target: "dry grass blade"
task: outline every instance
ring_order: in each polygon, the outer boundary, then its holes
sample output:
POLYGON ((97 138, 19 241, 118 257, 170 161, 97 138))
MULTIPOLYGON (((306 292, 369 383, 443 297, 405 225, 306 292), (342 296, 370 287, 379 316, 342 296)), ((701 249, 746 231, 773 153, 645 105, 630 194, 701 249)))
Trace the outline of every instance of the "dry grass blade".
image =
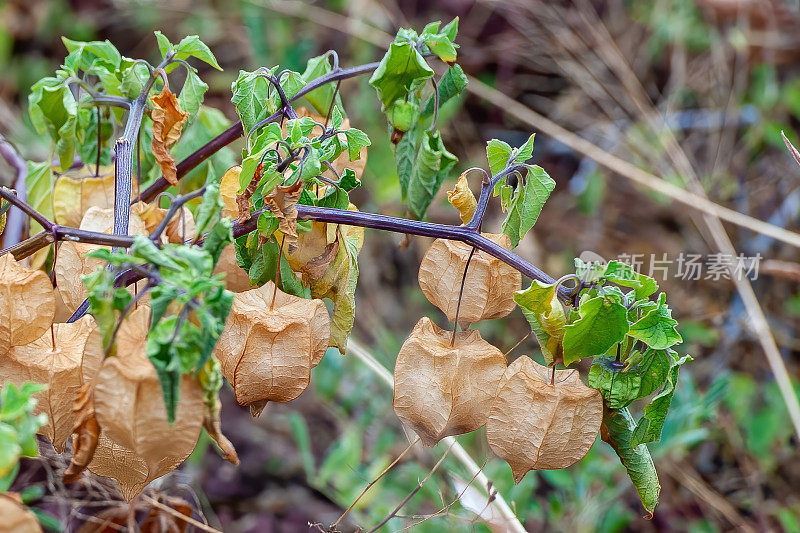
POLYGON ((142 495, 142 499, 152 506, 157 508, 203 531, 210 533, 222 533, 221 531, 187 516, 172 508, 159 502, 146 494, 142 495))

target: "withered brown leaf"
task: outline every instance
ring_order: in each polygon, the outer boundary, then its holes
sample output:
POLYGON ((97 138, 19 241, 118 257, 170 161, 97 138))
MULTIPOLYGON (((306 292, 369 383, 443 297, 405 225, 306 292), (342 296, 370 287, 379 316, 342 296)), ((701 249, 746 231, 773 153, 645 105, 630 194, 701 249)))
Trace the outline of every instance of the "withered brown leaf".
POLYGON ((35 514, 23 504, 20 496, 16 493, 6 492, 0 493, 0 516, 2 519, 0 522, 0 532, 7 533, 42 533, 42 528, 35 514))
POLYGON ((74 401, 73 410, 74 419, 72 448, 73 454, 68 467, 63 474, 63 483, 71 483, 78 480, 81 474, 91 462, 95 453, 101 431, 95 415, 92 383, 83 383, 74 401))
POLYGON ((506 361, 502 352, 481 338, 478 330, 469 330, 456 333, 454 342, 451 346, 452 333, 441 329, 426 316, 418 322, 398 354, 394 374, 394 410, 401 421, 416 432, 426 446, 432 446, 446 436, 461 434, 476 430, 486 424, 488 412, 487 407, 496 394, 506 368, 506 361))
POLYGON ((465 172, 460 175, 456 184, 453 189, 447 192, 448 201, 459 211, 460 217, 464 225, 468 222, 476 210, 477 204, 475 197, 470 188, 466 177, 467 173, 465 172))
POLYGON ((189 115, 181 110, 177 98, 165 85, 161 93, 150 98, 154 106, 151 115, 153 122, 151 148, 157 162, 161 167, 164 178, 172 185, 178 184, 175 161, 167 149, 180 138, 182 128, 189 115))
MULTIPOLYGON (((504 317, 515 308, 514 293, 521 288, 521 274, 517 270, 485 252, 476 250, 468 266, 458 318, 460 323, 465 324, 504 317)), ((435 239, 422 259, 419 272, 419 284, 427 299, 444 312, 450 321, 455 320, 462 279, 472 247, 465 243, 443 239, 435 239)), ((511 248, 510 238, 504 234, 483 234, 490 240, 507 249, 511 248)))
POLYGON ((552 369, 541 365, 524 355, 509 365, 500 388, 490 410, 486 428, 487 440, 494 453, 508 462, 511 467, 515 482, 519 482, 528 471, 534 469, 560 469, 571 465, 584 457, 593 444, 600 429, 603 407, 600 392, 585 385, 581 380, 576 370, 556 370, 553 378, 552 369))
POLYGON ((142 305, 122 322, 117 335, 117 356, 105 358, 94 382, 94 398, 95 416, 103 431, 89 469, 95 473, 117 479, 124 496, 129 500, 151 481, 176 468, 188 457, 196 445, 202 425, 205 409, 202 389, 194 377, 185 374, 181 382, 175 420, 172 425, 168 421, 161 386, 155 369, 146 356, 147 333, 149 329, 150 309, 142 305))
POLYGON ((286 251, 285 255, 289 264, 293 271, 303 274, 306 279, 319 280, 325 273, 337 254, 340 243, 335 230, 332 235, 328 227, 336 228, 336 225, 317 221, 313 221, 311 230, 299 234, 297 248, 292 252, 286 251))
POLYGON ((30 343, 43 335, 53 322, 55 311, 55 293, 48 277, 44 272, 27 268, 19 264, 10 252, 0 256, 0 354, 11 347, 30 343))
POLYGON ((303 187, 303 182, 299 180, 292 185, 288 186, 278 185, 271 193, 264 197, 264 201, 272 213, 279 221, 279 229, 284 236, 288 251, 291 252, 297 247, 298 237, 296 225, 297 217, 297 213, 296 204, 301 195, 303 187))
POLYGON ((218 444, 223 454, 223 458, 234 465, 239 465, 239 460, 238 455, 233 445, 227 437, 223 434, 221 429, 220 412, 221 405, 219 399, 216 400, 213 407, 207 406, 206 415, 203 421, 203 427, 211 438, 218 444))
POLYGON ((327 348, 330 331, 330 318, 322 300, 300 298, 277 290, 271 281, 264 285, 235 295, 230 314, 224 330, 217 343, 214 353, 220 362, 223 375, 233 386, 237 400, 242 406, 265 401, 287 402, 303 393, 309 382, 311 369, 320 362, 327 348))
POLYGON ((53 324, 53 331, 48 330, 38 339, 26 345, 11 348, 5 355, 0 355, 0 385, 7 380, 19 386, 26 381, 48 385, 47 389, 33 395, 37 400, 35 413, 45 413, 49 420, 38 432, 50 440, 57 451, 63 451, 65 441, 72 432, 74 421, 72 409, 73 400, 85 381, 84 376, 91 376, 99 366, 103 358, 102 341, 94 319, 90 316, 85 316, 76 322, 53 324))

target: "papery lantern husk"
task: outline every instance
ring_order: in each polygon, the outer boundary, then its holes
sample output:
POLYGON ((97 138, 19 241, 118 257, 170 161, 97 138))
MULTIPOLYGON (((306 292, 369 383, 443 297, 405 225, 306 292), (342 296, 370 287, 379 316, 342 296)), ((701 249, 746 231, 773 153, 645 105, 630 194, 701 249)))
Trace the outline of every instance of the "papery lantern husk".
POLYGON ((116 478, 127 501, 137 494, 151 481, 177 468, 195 448, 203 422, 205 407, 202 389, 195 378, 185 374, 181 381, 175 419, 171 425, 168 421, 161 386, 155 369, 146 356, 147 333, 149 329, 150 309, 144 306, 132 312, 122 323, 116 339, 117 355, 105 359, 94 381, 94 411, 102 432, 94 456, 88 467, 95 474, 116 478))
POLYGON ((554 378, 552 368, 546 367, 523 355, 509 365, 500 388, 491 406, 486 427, 487 440, 493 452, 510 464, 516 484, 531 469, 559 469, 567 467, 584 457, 593 444, 600 429, 603 407, 600 392, 585 385, 581 380, 576 370, 556 370, 554 378))
MULTIPOLYGON (((507 316, 516 306, 512 295, 521 288, 521 274, 517 270, 498 259, 480 250, 476 250, 469 264, 465 279, 464 272, 472 247, 465 243, 443 239, 435 239, 421 261, 419 272, 419 285, 428 300, 444 312, 451 322, 455 320, 458 308, 458 322, 465 324, 507 316), (458 302, 461 291, 462 278, 464 285, 460 308, 458 302)), ((506 234, 487 234, 483 235, 506 249, 511 249, 511 242, 506 234)))
POLYGON ((486 423, 489 405, 497 391, 506 368, 506 360, 501 351, 482 339, 477 329, 456 333, 454 342, 451 347, 452 332, 442 330, 427 317, 423 317, 416 325, 398 353, 394 374, 394 410, 401 421, 418 434, 425 446, 432 446, 446 436, 462 434, 478 429, 486 423))
POLYGON ((12 346, 24 345, 32 342, 43 335, 53 322, 55 311, 55 293, 48 277, 44 272, 27 268, 19 264, 10 252, 0 256, 0 354, 12 346))
MULTIPOLYGON (((184 205, 175 212, 166 227, 161 237, 162 242, 182 244, 188 240, 193 240, 196 236, 196 227, 192 212, 184 205)), ((144 222, 147 234, 152 234, 163 220, 169 209, 160 208, 155 204, 149 204, 139 201, 131 206, 131 213, 136 215, 144 222)))
MULTIPOLYGON (((54 268, 57 290, 67 310, 71 313, 87 298, 87 291, 81 277, 92 273, 107 263, 101 259, 90 257, 84 255, 102 247, 98 245, 68 241, 63 241, 58 246, 58 253, 54 268)), ((93 207, 87 210, 80 225, 80 229, 106 233, 111 233, 113 229, 113 209, 104 209, 93 207)), ((129 234, 134 235, 138 234, 147 235, 146 224, 132 211, 129 221, 129 234)))
POLYGON ((220 362, 223 375, 233 386, 237 401, 242 405, 258 404, 262 409, 265 401, 286 402, 298 397, 306 388, 310 380, 310 372, 321 360, 328 346, 331 322, 326 308, 322 300, 300 298, 277 290, 271 281, 261 287, 240 293, 235 296, 225 328, 217 343, 214 353, 220 362), (275 297, 274 307, 270 309, 274 293, 275 297))
POLYGON ((45 413, 48 418, 48 423, 39 429, 39 433, 48 438, 59 453, 63 451, 65 442, 72 431, 74 420, 72 408, 74 398, 82 385, 96 373, 103 358, 102 341, 94 319, 89 315, 73 323, 53 323, 53 333, 48 329, 40 338, 26 345, 11 348, 5 355, 0 355, 0 387, 6 380, 20 386, 26 382, 40 383, 49 386, 46 390, 33 394, 37 401, 34 413, 45 413), (52 342, 55 337, 55 348, 52 342))
POLYGON ((42 533, 42 528, 35 514, 23 504, 19 494, 8 492, 0 493, 0 533, 42 533))
MULTIPOLYGON (((58 176, 55 182, 52 196, 54 221, 58 224, 77 228, 81 224, 84 214, 92 207, 107 209, 113 209, 115 198, 115 170, 114 165, 99 166, 99 175, 95 175, 95 165, 85 165, 76 169, 69 170, 58 176)), ((136 182, 132 180, 131 196, 138 194, 136 182)))
POLYGON ((225 273, 223 280, 227 290, 237 293, 249 290, 251 289, 250 277, 247 271, 239 266, 236 255, 235 243, 230 243, 223 248, 213 274, 225 273))

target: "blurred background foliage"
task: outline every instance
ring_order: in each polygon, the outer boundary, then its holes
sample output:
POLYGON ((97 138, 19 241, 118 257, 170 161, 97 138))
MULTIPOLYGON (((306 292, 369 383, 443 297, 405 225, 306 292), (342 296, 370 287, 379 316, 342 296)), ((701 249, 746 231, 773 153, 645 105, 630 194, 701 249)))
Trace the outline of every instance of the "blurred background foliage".
MULTIPOLYGON (((684 182, 670 162, 663 132, 647 118, 654 115, 676 137, 712 200, 789 229, 799 230, 800 171, 785 151, 780 130, 796 142, 800 116, 800 11, 781 0, 538 1, 534 0, 342 0, 304 4, 294 2, 181 0, 165 3, 143 0, 6 0, 0 7, 0 130, 30 160, 44 160, 49 154, 48 140, 35 134, 25 112, 30 84, 58 67, 65 54, 60 35, 78 40, 109 39, 128 57, 157 58, 153 29, 159 29, 174 41, 198 33, 214 52, 225 71, 200 70, 210 89, 205 102, 231 119, 230 86, 239 70, 273 65, 302 70, 307 58, 335 48, 343 66, 376 60, 383 52, 355 36, 366 28, 394 33, 397 27, 461 17, 459 61, 465 71, 606 150, 680 186, 684 182), (643 108, 612 58, 623 57, 648 98, 643 108), (331 23, 333 13, 345 16, 348 24, 331 23)), ((480 434, 458 438, 497 486, 530 531, 800 531, 800 460, 786 409, 730 280, 681 280, 671 273, 661 286, 668 292, 685 341, 681 349, 696 357, 683 371, 661 443, 651 446, 662 483, 661 503, 652 521, 642 520, 637 497, 614 455, 599 441, 584 460, 564 471, 532 472, 516 487, 506 464, 492 456, 480 434)), ((184 496, 210 525, 230 531, 303 531, 312 523, 330 524, 407 445, 387 388, 359 359, 330 352, 314 371, 311 389, 291 404, 272 405, 255 421, 226 394, 222 426, 238 448, 243 463, 237 469, 222 461, 205 438, 182 470, 159 482, 157 490, 184 496)), ((517 251, 556 277, 570 270, 573 257, 588 249, 607 257, 644 253, 646 271, 650 254, 713 253, 691 213, 604 170, 551 137, 538 135, 534 154, 558 184, 537 225, 517 251)), ((444 326, 444 316, 427 302, 417 286, 416 271, 428 241, 370 232, 360 259, 356 336, 387 369, 416 320, 425 313, 444 326)), ((791 376, 800 373, 800 255, 797 250, 733 226, 730 233, 738 251, 764 257, 755 286, 791 376)), ((402 215, 391 147, 374 91, 363 79, 342 84, 343 100, 354 124, 373 138, 364 185, 353 197, 362 210, 402 215)), ((448 147, 460 158, 459 169, 485 165, 483 143, 494 136, 519 146, 531 130, 500 108, 472 95, 449 102, 439 118, 448 147)), ((340 526, 344 532, 379 523, 424 478, 445 449, 416 448, 370 490, 340 526)), ((68 530, 102 509, 96 494, 53 485, 51 467, 59 459, 45 452, 43 461, 29 460, 17 483, 43 487, 31 504, 57 517, 68 530)), ((458 499, 457 485, 471 476, 450 456, 386 529, 398 530, 458 499)), ((446 512, 416 527, 417 531, 489 531, 485 500, 467 494, 446 512)), ((529 332, 521 313, 477 326, 485 337, 505 352, 529 332)), ((431 204, 429 219, 452 223, 456 217, 442 194, 431 204)), ((532 336, 508 355, 538 354, 532 336)), ((13 171, 0 162, 0 181, 9 182, 13 171)), ((484 227, 499 226, 498 212, 493 211, 484 227)), ((220 129, 222 116, 208 117, 220 129)), ((102 492, 108 507, 116 497, 102 492)))

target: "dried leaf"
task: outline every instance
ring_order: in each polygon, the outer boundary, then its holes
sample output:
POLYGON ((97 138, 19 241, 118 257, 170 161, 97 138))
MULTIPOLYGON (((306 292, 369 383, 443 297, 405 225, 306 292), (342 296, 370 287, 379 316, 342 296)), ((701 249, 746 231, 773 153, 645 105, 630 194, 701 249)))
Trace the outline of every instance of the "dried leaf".
MULTIPOLYGON (((331 234, 328 223, 313 220, 311 230, 299 234, 297 248, 292 252, 285 251, 285 255, 289 264, 293 271, 301 273, 308 280, 317 280, 323 276, 337 255, 339 247, 339 240, 335 231, 331 234)), ((335 228, 335 224, 329 225, 335 228)))
POLYGON ((16 261, 11 253, 0 255, 0 354, 11 346, 25 345, 42 336, 52 323, 55 312, 55 294, 50 280, 44 272, 23 267, 16 261))
MULTIPOLYGON (((145 519, 142 523, 139 529, 140 533, 154 533, 173 532, 182 533, 185 531, 188 524, 185 520, 181 520, 177 517, 161 508, 152 505, 145 519)), ((187 517, 191 518, 193 510, 191 504, 182 498, 160 494, 158 497, 158 502, 187 517)))
POLYGON ((296 226, 297 216, 297 210, 295 205, 301 196, 303 186, 303 182, 299 180, 292 185, 288 186, 277 185, 273 192, 264 197, 265 204, 269 207, 271 212, 279 221, 279 229, 285 237, 285 243, 289 252, 292 252, 297 247, 298 237, 296 226))
POLYGON ((178 183, 174 158, 169 153, 168 148, 180 138, 182 128, 189 115, 181 110, 177 98, 165 85, 161 93, 150 98, 154 106, 151 115, 153 122, 151 148, 156 160, 160 166, 164 177, 172 186, 178 183))
POLYGON ((239 465, 239 460, 238 455, 232 443, 226 438, 221 429, 220 412, 220 401, 217 399, 213 408, 208 408, 203 421, 203 427, 209 435, 219 446, 223 453, 223 458, 234 465, 239 465))
POLYGON ((236 165, 229 168, 223 175, 220 181, 219 190, 224 206, 222 210, 222 216, 235 220, 239 217, 239 210, 237 201, 237 197, 240 187, 239 177, 243 168, 239 165, 236 165))
POLYGON ((310 381, 310 370, 320 362, 327 348, 330 331, 330 319, 324 303, 317 299, 312 300, 296 297, 275 289, 274 283, 268 282, 264 286, 236 294, 225 328, 215 347, 215 355, 219 359, 223 375, 232 384, 238 402, 243 406, 262 401, 273 401, 284 402, 294 399, 304 391, 310 381), (276 298, 271 308, 274 293, 276 298))
POLYGON ((504 381, 491 407, 486 428, 488 442, 493 452, 510 463, 516 484, 531 469, 560 469, 572 465, 583 457, 592 446, 600 429, 603 411, 600 392, 583 384, 576 370, 556 370, 553 380, 552 369, 541 365, 526 356, 521 356, 509 366, 504 377, 504 381))
MULTIPOLYGON (((515 269, 483 251, 476 250, 468 267, 458 319, 462 324, 504 317, 515 308, 514 293, 521 288, 521 274, 515 269)), ((464 272, 472 247, 464 243, 442 239, 435 239, 423 257, 419 272, 419 284, 427 299, 444 312, 450 321, 455 320, 460 290, 464 272)), ((511 248, 509 237, 503 234, 483 234, 490 240, 507 249, 511 248)))
MULTIPOLYGON (((182 244, 188 240, 193 240, 196 236, 196 228, 192 212, 187 207, 183 206, 177 210, 168 224, 162 236, 162 242, 182 244)), ((137 202, 131 206, 131 213, 136 215, 144 222, 148 235, 152 233, 162 221, 168 210, 161 208, 154 204, 147 204, 143 202, 137 202)))
POLYGON ((398 354, 394 374, 394 410, 401 421, 415 431, 426 446, 432 446, 446 436, 461 434, 476 430, 486 424, 488 411, 486 407, 496 394, 506 368, 506 361, 502 352, 482 339, 477 329, 455 333, 455 342, 451 345, 452 333, 441 329, 428 318, 423 316, 414 328, 398 354))
MULTIPOLYGON (((87 292, 80 276, 87 275, 106 265, 102 259, 85 257, 85 254, 102 247, 97 245, 68 241, 64 241, 59 245, 57 260, 54 268, 57 290, 64 304, 71 314, 86 298, 87 292)), ((80 229, 106 233, 112 233, 114 212, 110 209, 92 207, 87 210, 80 224, 80 229)), ((138 234, 147 235, 146 224, 135 212, 131 212, 129 222, 129 234, 134 235, 138 234)))
MULTIPOLYGON (((68 171, 58 176, 54 185, 52 197, 54 219, 56 223, 73 227, 79 226, 87 210, 92 207, 113 209, 115 193, 115 170, 113 165, 99 167, 99 175, 95 175, 95 165, 86 165, 76 169, 68 171)), ((137 194, 135 181, 132 181, 131 196, 137 194)))
POLYGON ((169 424, 157 372, 145 354, 150 320, 150 308, 143 306, 130 314, 121 324, 117 337, 117 356, 106 358, 97 375, 94 385, 94 403, 96 416, 102 432, 94 458, 89 465, 91 472, 116 478, 127 501, 137 494, 151 481, 177 468, 193 451, 201 430, 205 409, 202 389, 193 376, 184 375, 180 385, 179 399, 174 424, 169 424))
POLYGON ((475 197, 470 188, 466 177, 467 172, 461 174, 453 190, 447 192, 447 196, 448 200, 459 212, 461 220, 465 224, 470 220, 477 206, 477 202, 475 197))
POLYGON ((73 409, 74 420, 72 449, 73 453, 70 464, 63 476, 64 483, 71 483, 78 480, 81 474, 88 466, 93 459, 97 447, 100 434, 100 428, 95 415, 93 387, 90 383, 83 383, 75 399, 73 409))
POLYGON ((85 381, 84 376, 91 377, 98 367, 103 357, 100 335, 92 316, 86 316, 75 322, 54 324, 52 332, 48 329, 40 338, 26 345, 11 348, 5 355, 0 356, 0 384, 9 381, 19 386, 27 381, 47 385, 48 389, 33 395, 37 400, 35 413, 46 413, 49 422, 38 431, 50 440, 58 452, 63 451, 65 441, 72 432, 74 421, 72 409, 73 401, 85 381))
POLYGON ((226 289, 232 292, 242 292, 251 289, 250 280, 248 272, 239 266, 236 255, 235 245, 232 242, 223 249, 213 273, 216 275, 224 272, 225 276, 223 279, 226 285, 226 289))
POLYGON ((41 533, 42 529, 36 515, 22 503, 20 496, 17 493, 5 492, 0 494, 0 517, 2 517, 2 523, 0 523, 0 531, 10 533, 41 533))

